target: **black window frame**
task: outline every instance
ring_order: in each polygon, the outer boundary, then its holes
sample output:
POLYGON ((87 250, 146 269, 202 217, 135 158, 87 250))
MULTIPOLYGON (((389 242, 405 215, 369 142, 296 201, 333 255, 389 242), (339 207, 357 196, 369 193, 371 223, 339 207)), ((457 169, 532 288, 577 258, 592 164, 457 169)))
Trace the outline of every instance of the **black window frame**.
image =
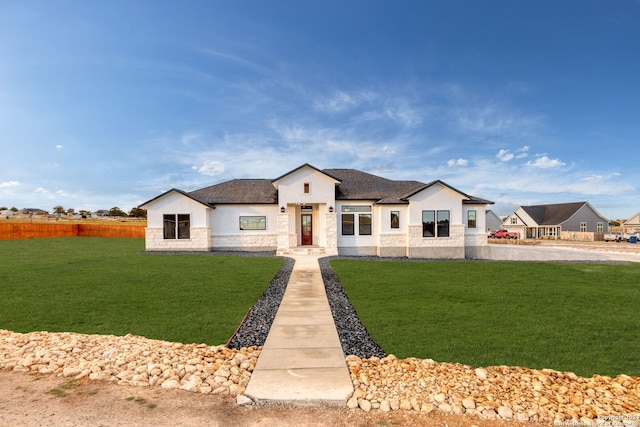
POLYGON ((163 239, 168 240, 190 240, 190 214, 163 214, 163 239))

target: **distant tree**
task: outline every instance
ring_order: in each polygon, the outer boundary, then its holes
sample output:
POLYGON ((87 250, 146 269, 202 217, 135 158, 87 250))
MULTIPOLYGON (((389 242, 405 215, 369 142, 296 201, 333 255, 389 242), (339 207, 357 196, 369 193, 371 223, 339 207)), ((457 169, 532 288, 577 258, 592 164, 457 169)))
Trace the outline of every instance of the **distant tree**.
POLYGON ((55 206, 53 209, 53 213, 58 214, 64 214, 65 212, 65 208, 64 210, 63 206, 55 206))
POLYGON ((110 209, 108 214, 109 216, 118 217, 125 217, 128 215, 118 207, 114 207, 110 209))
POLYGON ((130 210, 129 215, 130 217, 141 218, 147 218, 147 212, 145 209, 137 208, 139 207, 134 207, 130 210))
POLYGON ((10 210, 14 212, 18 212, 18 209, 16 207, 12 207, 10 210))
POLYGON ((66 212, 68 214, 75 214, 75 210, 73 208, 69 208, 66 212))
POLYGON ((618 221, 614 220, 610 220, 609 225, 612 226, 619 226, 622 224, 618 221))
POLYGON ((8 208, 6 207, 0 207, 0 210, 8 210, 8 208))

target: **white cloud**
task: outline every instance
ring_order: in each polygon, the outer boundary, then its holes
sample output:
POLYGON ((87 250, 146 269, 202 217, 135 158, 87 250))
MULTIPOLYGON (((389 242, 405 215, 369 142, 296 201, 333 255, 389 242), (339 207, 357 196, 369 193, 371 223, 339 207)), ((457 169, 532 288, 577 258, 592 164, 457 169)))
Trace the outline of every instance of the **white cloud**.
POLYGON ((40 194, 47 196, 51 194, 51 192, 47 190, 42 187, 39 187, 35 189, 34 192, 40 194))
POLYGON ((5 182, 1 182, 0 184, 0 188, 5 188, 10 187, 22 185, 17 181, 7 181, 5 182))
POLYGON ((538 158, 534 161, 530 161, 525 164, 528 166, 544 169, 560 167, 566 164, 558 159, 551 159, 546 155, 538 158))
POLYGON ((61 150, 63 149, 63 145, 59 144, 55 146, 56 150, 61 150))
POLYGON ((337 91, 331 98, 318 101, 315 102, 314 107, 318 110, 333 113, 344 112, 359 105, 361 101, 356 95, 352 95, 342 91, 337 91))
POLYGON ((224 164, 218 161, 205 161, 198 165, 194 165, 191 169, 196 170, 201 174, 209 176, 214 176, 219 175, 223 173, 225 169, 224 164))
POLYGON ((504 162, 512 160, 514 158, 514 154, 510 153, 510 151, 505 149, 500 149, 496 156, 496 157, 502 161, 504 161, 504 162))
POLYGON ((468 165, 468 161, 465 159, 460 158, 458 159, 450 159, 447 163, 449 167, 460 166, 466 166, 468 165))
POLYGON ((518 153, 516 156, 517 160, 518 159, 524 158, 528 156, 529 146, 523 146, 523 147, 517 150, 516 152, 518 153))

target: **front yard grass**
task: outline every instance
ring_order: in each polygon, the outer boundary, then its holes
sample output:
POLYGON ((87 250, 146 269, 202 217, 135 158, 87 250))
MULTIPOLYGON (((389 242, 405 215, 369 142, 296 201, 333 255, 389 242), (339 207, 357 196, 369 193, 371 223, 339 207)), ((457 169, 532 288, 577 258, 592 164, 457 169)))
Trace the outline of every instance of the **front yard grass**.
POLYGON ((589 376, 595 373, 605 375, 640 375, 640 265, 609 265, 601 264, 445 261, 429 262, 395 262, 352 260, 332 260, 330 264, 339 277, 361 320, 373 338, 388 353, 403 358, 410 357, 429 358, 443 362, 455 362, 479 366, 512 365, 539 369, 548 368, 589 376))
POLYGON ((144 239, 114 239, 83 237, 0 241, 0 328, 24 333, 33 331, 72 332, 91 334, 124 335, 129 333, 155 339, 188 343, 224 344, 232 336, 247 312, 259 298, 283 264, 282 258, 255 258, 198 254, 163 255, 157 254, 143 254, 144 239))

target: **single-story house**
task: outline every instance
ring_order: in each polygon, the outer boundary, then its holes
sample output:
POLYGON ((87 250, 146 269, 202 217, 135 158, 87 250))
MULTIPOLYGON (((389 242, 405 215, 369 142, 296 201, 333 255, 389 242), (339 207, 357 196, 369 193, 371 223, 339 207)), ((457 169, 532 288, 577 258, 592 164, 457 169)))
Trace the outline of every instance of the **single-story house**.
POLYGON ((424 258, 458 258, 473 257, 487 245, 485 207, 493 202, 468 195, 439 180, 428 183, 391 180, 353 169, 320 169, 308 164, 303 165, 274 179, 235 179, 190 192, 172 188, 139 206, 147 210, 146 246, 147 251, 275 251, 279 254, 286 254, 297 248, 310 249, 330 255, 375 255, 384 257, 401 256, 424 258))
POLYGON ((492 210, 486 210, 486 228, 487 232, 496 231, 502 228, 503 220, 492 210))
POLYGON ((622 224, 622 225, 624 232, 631 233, 639 232, 640 230, 640 211, 633 216, 622 224))
POLYGON ((48 212, 44 210, 37 208, 24 208, 18 212, 18 215, 39 215, 44 216, 48 215, 48 212))
POLYGON ((588 202, 567 203, 526 206, 520 206, 506 218, 502 226, 505 230, 518 232, 521 238, 540 238, 557 239, 561 238, 563 232, 571 232, 573 240, 596 240, 597 235, 608 232, 609 221, 595 210, 588 202), (581 238, 578 233, 586 233, 581 238))

